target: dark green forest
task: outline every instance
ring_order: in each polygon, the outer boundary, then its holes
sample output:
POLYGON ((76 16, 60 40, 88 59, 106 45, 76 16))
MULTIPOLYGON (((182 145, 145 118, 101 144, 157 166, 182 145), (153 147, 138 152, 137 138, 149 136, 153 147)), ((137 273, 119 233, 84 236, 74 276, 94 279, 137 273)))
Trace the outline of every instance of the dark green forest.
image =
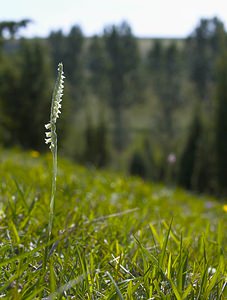
POLYGON ((42 152, 47 151, 44 141, 44 124, 49 120, 50 103, 57 66, 59 62, 63 63, 66 78, 62 112, 58 130, 59 136, 59 149, 62 155, 88 167, 108 168, 139 176, 147 180, 162 182, 172 185, 178 185, 190 190, 202 193, 210 193, 225 197, 227 190, 227 34, 221 19, 201 19, 189 36, 183 39, 141 39, 134 36, 129 24, 125 22, 104 28, 102 35, 86 38, 80 26, 74 25, 67 34, 60 30, 51 32, 47 38, 37 38, 27 39, 20 36, 20 29, 29 25, 30 20, 0 22, 0 146, 6 148, 17 147, 27 150, 35 150, 42 152))

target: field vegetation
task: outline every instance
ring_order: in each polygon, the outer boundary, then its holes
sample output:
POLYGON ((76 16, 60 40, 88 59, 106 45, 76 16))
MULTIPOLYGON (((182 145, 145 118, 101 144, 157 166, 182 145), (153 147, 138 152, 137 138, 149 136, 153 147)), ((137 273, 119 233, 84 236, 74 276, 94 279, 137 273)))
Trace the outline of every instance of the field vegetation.
POLYGON ((160 184, 149 184, 138 178, 126 177, 113 173, 77 166, 66 160, 60 160, 52 238, 47 246, 48 215, 50 194, 52 158, 49 154, 42 156, 37 152, 2 151, 0 173, 1 181, 0 190, 1 204, 0 217, 1 257, 0 294, 3 299, 202 299, 223 299, 227 296, 226 279, 226 268, 227 230, 226 225, 227 205, 207 196, 199 197, 177 188, 167 188, 160 184), (46 246, 49 250, 47 261, 44 261, 46 246))

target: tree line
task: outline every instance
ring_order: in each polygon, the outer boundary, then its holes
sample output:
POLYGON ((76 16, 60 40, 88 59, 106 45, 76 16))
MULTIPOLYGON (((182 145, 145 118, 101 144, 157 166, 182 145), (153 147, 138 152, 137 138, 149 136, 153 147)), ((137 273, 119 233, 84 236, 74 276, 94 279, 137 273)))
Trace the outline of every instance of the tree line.
POLYGON ((222 21, 216 18, 200 20, 198 25, 187 38, 180 40, 151 39, 148 51, 143 51, 143 42, 134 36, 129 24, 124 22, 119 25, 105 27, 102 35, 86 38, 79 26, 74 25, 67 34, 60 30, 51 32, 47 38, 25 39, 18 36, 20 29, 29 25, 30 20, 23 20, 19 22, 0 22, 0 142, 3 147, 19 146, 25 149, 46 150, 43 141, 44 125, 48 119, 51 94, 57 64, 63 61, 66 77, 63 117, 59 123, 60 145, 62 153, 82 163, 102 167, 122 168, 130 173, 148 179, 167 182, 171 184, 178 184, 190 190, 222 194, 226 193, 227 163, 227 57, 226 32, 222 21))

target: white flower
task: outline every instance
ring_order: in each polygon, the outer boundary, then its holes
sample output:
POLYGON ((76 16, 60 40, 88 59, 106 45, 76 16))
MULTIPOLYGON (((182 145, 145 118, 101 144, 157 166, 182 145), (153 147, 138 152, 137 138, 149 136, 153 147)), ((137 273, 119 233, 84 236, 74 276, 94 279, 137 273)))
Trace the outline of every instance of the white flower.
POLYGON ((56 121, 60 114, 61 114, 60 107, 61 109, 61 104, 60 104, 62 100, 64 85, 64 79, 65 77, 63 71, 63 64, 59 62, 58 69, 58 75, 53 93, 52 99, 51 110, 50 121, 49 123, 45 125, 45 128, 50 131, 45 132, 46 136, 45 143, 48 144, 50 143, 50 147, 51 151, 55 147, 56 143, 56 136, 55 127, 56 121))
POLYGON ((45 124, 45 128, 48 129, 52 128, 51 127, 51 124, 49 123, 47 124, 45 124))
POLYGON ((208 274, 210 275, 214 275, 216 272, 216 268, 210 267, 208 269, 208 274))
POLYGON ((51 143, 52 139, 50 138, 46 139, 45 138, 45 142, 46 144, 51 143))
POLYGON ((47 132, 45 133, 47 138, 50 138, 51 136, 51 132, 47 132))

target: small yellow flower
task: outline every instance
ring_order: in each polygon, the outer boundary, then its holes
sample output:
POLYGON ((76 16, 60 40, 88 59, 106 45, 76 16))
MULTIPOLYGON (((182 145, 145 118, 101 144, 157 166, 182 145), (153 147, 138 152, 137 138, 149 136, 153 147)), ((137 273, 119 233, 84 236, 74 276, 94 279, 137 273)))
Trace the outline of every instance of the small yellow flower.
POLYGON ((30 154, 31 154, 31 157, 36 158, 40 156, 40 153, 38 151, 34 150, 32 150, 30 154))
POLYGON ((227 213, 227 204, 226 204, 224 205, 223 206, 223 211, 227 213))

